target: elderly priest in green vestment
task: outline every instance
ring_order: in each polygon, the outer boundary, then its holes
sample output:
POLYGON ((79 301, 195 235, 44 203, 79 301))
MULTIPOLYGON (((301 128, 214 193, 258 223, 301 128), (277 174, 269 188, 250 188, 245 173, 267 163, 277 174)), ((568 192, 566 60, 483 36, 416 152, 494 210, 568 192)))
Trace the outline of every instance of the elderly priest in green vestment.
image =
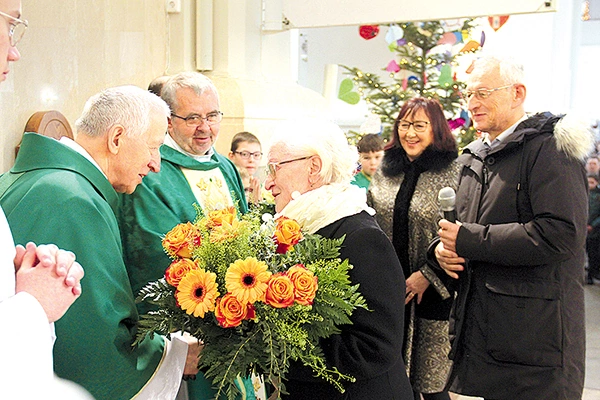
MULTIPOLYGON (((184 72, 171 77, 162 87, 161 96, 170 107, 171 111, 165 143, 161 148, 162 159, 160 172, 146 176, 141 184, 131 196, 122 196, 121 218, 120 222, 126 263, 135 294, 150 281, 162 278, 171 261, 164 251, 161 243, 163 236, 178 224, 196 220, 194 204, 198 204, 203 210, 235 206, 242 214, 248 210, 242 182, 236 167, 228 158, 216 152, 213 146, 217 139, 222 118, 217 90, 211 81, 202 74, 194 72, 184 72)), ((188 381, 190 400, 214 399, 214 393, 200 372, 195 382, 188 381)), ((141 311, 148 311, 142 304, 141 311)))
POLYGON ((132 348, 138 316, 125 266, 116 215, 118 208, 118 193, 132 193, 145 175, 160 170, 160 147, 164 140, 169 112, 168 106, 158 97, 140 88, 126 86, 106 90, 89 99, 82 115, 76 123, 76 141, 64 137, 60 141, 31 133, 25 134, 15 165, 2 179, 12 181, 0 201, 13 230, 15 242, 55 243, 61 248, 73 251, 86 270, 83 293, 79 299, 56 324, 57 339, 54 351, 55 370, 58 375, 81 384, 98 400, 129 399, 133 397, 171 399, 175 397, 182 374, 196 373, 199 348, 197 341, 189 340, 190 345, 176 341, 171 342, 162 337, 146 338, 139 347, 132 348), (163 393, 148 394, 158 378, 163 393))

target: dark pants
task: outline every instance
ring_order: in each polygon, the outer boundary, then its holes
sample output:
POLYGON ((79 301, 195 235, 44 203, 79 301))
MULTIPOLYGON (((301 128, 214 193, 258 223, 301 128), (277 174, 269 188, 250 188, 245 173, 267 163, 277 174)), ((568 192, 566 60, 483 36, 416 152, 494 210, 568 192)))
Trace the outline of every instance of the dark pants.
POLYGON ((590 237, 588 236, 586 243, 586 249, 588 257, 588 275, 596 279, 600 279, 600 236, 594 236, 590 237))

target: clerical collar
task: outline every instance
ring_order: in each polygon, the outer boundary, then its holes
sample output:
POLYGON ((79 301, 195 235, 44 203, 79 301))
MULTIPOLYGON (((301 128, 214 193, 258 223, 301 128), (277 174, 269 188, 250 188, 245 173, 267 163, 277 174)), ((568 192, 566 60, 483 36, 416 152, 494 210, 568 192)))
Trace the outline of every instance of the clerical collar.
POLYGON ((97 162, 93 158, 86 149, 77 143, 73 140, 65 136, 60 138, 59 142, 75 151, 84 157, 94 165, 106 178, 106 175, 97 162))
POLYGON ((197 155, 190 153, 186 151, 177 144, 170 134, 167 134, 165 137, 164 144, 193 159, 199 162, 206 162, 210 161, 213 154, 214 154, 214 150, 212 145, 205 155, 197 155))

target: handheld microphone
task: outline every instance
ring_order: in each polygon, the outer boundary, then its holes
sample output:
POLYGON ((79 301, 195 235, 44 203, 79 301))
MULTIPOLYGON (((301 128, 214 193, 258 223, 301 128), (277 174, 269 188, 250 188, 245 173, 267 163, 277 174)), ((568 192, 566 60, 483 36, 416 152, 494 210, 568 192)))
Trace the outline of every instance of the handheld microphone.
POLYGON ((457 218, 455 206, 456 195, 454 190, 450 187, 444 187, 439 191, 438 196, 438 200, 445 219, 450 222, 455 223, 457 218))

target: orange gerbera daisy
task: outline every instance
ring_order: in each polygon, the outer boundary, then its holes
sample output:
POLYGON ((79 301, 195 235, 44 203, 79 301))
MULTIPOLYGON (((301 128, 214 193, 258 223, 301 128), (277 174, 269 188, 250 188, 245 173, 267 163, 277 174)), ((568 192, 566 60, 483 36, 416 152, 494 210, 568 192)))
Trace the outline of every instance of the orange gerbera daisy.
POLYGON ((256 302, 257 300, 264 301, 264 296, 271 273, 267 269, 267 264, 252 257, 249 257, 244 260, 238 260, 230 265, 226 273, 225 280, 227 290, 243 304, 256 302))
POLYGON ((192 314, 196 317, 204 318, 205 313, 214 310, 216 298, 219 296, 218 287, 216 280, 216 274, 211 272, 207 272, 201 269, 189 271, 179 282, 175 296, 180 307, 188 314, 192 314))

